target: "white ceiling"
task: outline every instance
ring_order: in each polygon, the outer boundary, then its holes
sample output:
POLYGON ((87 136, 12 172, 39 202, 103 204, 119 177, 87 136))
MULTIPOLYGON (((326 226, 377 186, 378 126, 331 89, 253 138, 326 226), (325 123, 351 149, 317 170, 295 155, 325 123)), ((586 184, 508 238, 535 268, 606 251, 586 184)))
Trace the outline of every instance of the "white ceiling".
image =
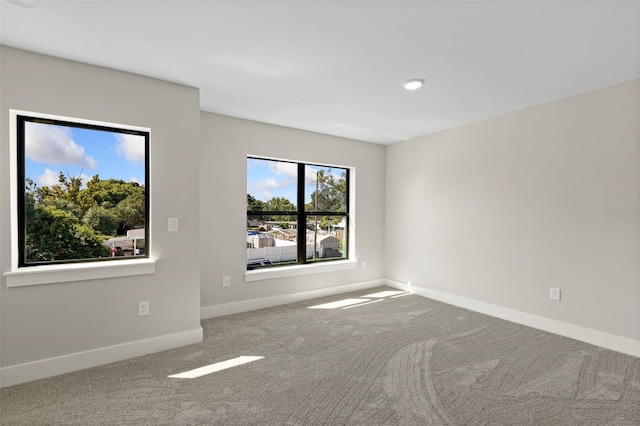
POLYGON ((202 110, 243 118, 383 144, 391 143, 640 77, 640 1, 296 1, 65 1, 43 0, 37 8, 26 8, 1 0, 1 44, 131 72, 200 88, 202 110), (402 82, 415 77, 426 79, 426 86, 412 93, 403 89, 402 82))

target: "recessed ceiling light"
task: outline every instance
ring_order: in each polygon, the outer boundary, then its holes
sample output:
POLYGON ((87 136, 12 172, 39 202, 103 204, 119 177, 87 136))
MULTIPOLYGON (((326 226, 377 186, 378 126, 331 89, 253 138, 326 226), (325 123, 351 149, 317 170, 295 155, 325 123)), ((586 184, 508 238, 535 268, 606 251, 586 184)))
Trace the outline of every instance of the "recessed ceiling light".
POLYGON ((33 8, 38 6, 41 4, 41 0, 10 0, 8 1, 19 6, 27 8, 33 8))
POLYGON ((423 79, 419 79, 415 78, 417 79, 411 79, 403 83, 404 88, 408 90, 415 90, 420 88, 424 84, 424 80, 423 79))

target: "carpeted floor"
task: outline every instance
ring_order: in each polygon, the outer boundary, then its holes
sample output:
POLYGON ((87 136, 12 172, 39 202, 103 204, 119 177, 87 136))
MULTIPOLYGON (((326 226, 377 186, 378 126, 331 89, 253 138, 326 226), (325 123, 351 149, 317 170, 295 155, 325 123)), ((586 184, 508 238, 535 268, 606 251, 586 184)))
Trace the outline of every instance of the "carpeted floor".
POLYGON ((204 343, 3 389, 0 393, 0 424, 9 425, 336 425, 640 425, 640 359, 412 295, 382 294, 372 298, 363 296, 392 289, 381 288, 203 321, 205 339, 204 343), (260 360, 193 379, 168 378, 168 376, 241 356, 263 356, 260 360), (356 297, 378 302, 325 309, 317 305, 356 297))

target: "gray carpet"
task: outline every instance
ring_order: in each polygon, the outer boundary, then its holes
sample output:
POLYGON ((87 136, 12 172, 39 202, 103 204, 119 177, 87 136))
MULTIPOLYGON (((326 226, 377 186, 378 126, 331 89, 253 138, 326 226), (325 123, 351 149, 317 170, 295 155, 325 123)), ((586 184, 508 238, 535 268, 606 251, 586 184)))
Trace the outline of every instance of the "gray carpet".
POLYGON ((640 425, 640 359, 412 295, 381 298, 379 302, 343 309, 308 309, 316 305, 391 289, 381 288, 203 321, 205 343, 2 389, 0 393, 2 425, 336 425, 640 425), (261 360, 193 379, 174 379, 167 376, 240 356, 264 356, 261 360))

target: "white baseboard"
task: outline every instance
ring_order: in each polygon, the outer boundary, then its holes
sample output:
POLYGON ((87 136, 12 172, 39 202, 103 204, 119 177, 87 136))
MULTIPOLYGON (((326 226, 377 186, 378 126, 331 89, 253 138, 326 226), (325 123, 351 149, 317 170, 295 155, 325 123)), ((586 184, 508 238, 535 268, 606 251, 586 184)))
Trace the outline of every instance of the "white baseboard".
POLYGON ((410 292, 428 298, 520 324, 584 342, 640 358, 640 341, 635 340, 595 330, 572 324, 539 316, 468 298, 426 288, 419 287, 395 280, 385 279, 384 282, 387 286, 410 292))
POLYGON ((205 319, 245 312, 287 304, 317 298, 377 287, 384 285, 386 281, 383 279, 374 280, 354 283, 295 293, 236 302, 224 304, 207 306, 201 308, 201 319, 205 319))
POLYGON ((194 330, 166 335, 77 353, 6 367, 0 369, 0 387, 7 387, 13 385, 97 366, 188 345, 203 342, 203 329, 199 327, 194 330))

